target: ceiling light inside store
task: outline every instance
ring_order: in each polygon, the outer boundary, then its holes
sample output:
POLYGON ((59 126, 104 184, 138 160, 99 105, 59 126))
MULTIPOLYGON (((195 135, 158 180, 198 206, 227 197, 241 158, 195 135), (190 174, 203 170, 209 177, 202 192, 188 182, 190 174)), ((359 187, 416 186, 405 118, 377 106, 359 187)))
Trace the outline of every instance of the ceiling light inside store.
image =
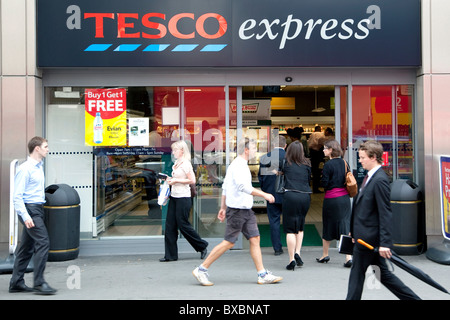
POLYGON ((76 91, 72 91, 72 88, 70 87, 63 87, 63 90, 61 91, 55 91, 54 94, 55 98, 72 98, 79 99, 80 97, 80 92, 76 91))
POLYGON ((320 107, 319 109, 317 106, 317 86, 313 88, 315 88, 315 108, 311 111, 314 112, 322 112, 326 110, 327 109, 320 107))

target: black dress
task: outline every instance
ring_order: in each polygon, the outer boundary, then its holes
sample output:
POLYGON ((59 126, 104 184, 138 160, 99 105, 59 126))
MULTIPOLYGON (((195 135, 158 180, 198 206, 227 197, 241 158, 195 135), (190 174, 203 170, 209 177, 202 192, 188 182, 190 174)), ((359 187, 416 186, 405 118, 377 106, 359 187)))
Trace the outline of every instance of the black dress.
POLYGON ((293 162, 290 166, 286 160, 284 167, 283 171, 286 179, 285 187, 286 191, 284 194, 282 205, 283 219, 283 226, 285 233, 297 233, 304 230, 305 218, 310 206, 311 199, 310 195, 311 191, 310 185, 311 173, 311 167, 304 165, 299 165, 293 162))
POLYGON ((322 214, 323 214, 323 233, 322 238, 328 241, 335 240, 339 240, 341 234, 349 235, 350 227, 351 205, 349 194, 329 198, 330 190, 336 191, 336 188, 345 189, 345 163, 343 159, 339 158, 333 158, 324 164, 321 183, 325 191, 322 214))

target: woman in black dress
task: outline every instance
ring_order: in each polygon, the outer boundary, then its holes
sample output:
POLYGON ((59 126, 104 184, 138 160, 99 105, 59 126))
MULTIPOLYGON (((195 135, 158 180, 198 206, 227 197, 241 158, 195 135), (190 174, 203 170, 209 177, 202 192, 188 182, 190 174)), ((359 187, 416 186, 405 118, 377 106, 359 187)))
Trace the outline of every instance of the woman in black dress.
MULTIPOLYGON (((331 158, 324 165, 322 174, 321 183, 325 191, 322 215, 323 213, 323 252, 322 257, 315 260, 320 263, 327 263, 330 259, 328 253, 331 240, 339 240, 341 234, 349 234, 351 207, 350 198, 345 187, 346 162, 341 158, 342 154, 342 150, 339 143, 335 139, 324 142, 324 156, 331 158)), ((350 255, 346 255, 345 267, 350 267, 352 263, 350 255)))
POLYGON ((303 239, 303 233, 305 221, 305 217, 309 209, 311 200, 310 196, 311 190, 310 186, 311 172, 311 165, 309 160, 305 158, 302 143, 299 141, 293 141, 286 150, 285 160, 282 171, 285 176, 285 191, 282 204, 283 220, 283 226, 285 231, 290 263, 285 267, 289 270, 294 270, 295 265, 302 266, 303 262, 300 256, 300 252, 303 239))

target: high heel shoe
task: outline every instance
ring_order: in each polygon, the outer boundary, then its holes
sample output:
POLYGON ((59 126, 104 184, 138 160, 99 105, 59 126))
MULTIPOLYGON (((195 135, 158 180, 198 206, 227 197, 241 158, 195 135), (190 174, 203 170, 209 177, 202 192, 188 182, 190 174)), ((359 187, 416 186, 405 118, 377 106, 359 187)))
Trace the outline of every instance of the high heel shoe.
POLYGON ((344 267, 349 268, 353 267, 352 266, 352 260, 351 259, 349 260, 344 263, 344 267))
POLYGON ((319 263, 328 263, 330 261, 330 257, 328 256, 325 257, 321 259, 317 258, 316 257, 316 261, 319 263))
POLYGON ((295 259, 295 263, 296 261, 297 266, 303 266, 304 263, 303 262, 300 256, 298 255, 300 254, 295 253, 294 257, 295 259))
POLYGON ((294 260, 290 262, 286 267, 287 270, 293 270, 294 272, 296 263, 294 260))

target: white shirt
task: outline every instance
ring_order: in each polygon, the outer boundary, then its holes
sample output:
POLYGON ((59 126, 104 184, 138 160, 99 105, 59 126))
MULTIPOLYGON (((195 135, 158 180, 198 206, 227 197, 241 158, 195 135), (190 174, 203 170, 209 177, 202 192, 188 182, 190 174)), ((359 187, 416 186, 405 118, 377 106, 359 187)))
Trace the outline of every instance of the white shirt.
MULTIPOLYGON (((179 163, 174 164, 172 168, 172 178, 187 179, 189 173, 193 173, 193 169, 192 164, 188 161, 184 160, 179 163)), ((186 197, 191 197, 191 194, 189 184, 180 183, 176 183, 172 185, 171 192, 171 196, 175 198, 186 197)))
POLYGON ((27 161, 20 165, 15 175, 13 199, 15 209, 24 222, 30 218, 30 217, 25 207, 25 203, 34 204, 41 204, 45 203, 44 175, 43 168, 43 162, 38 162, 30 157, 28 157, 27 161))
POLYGON ((238 155, 228 167, 222 187, 222 194, 226 196, 226 206, 231 208, 244 209, 251 209, 253 206, 253 197, 251 194, 253 191, 251 173, 246 160, 238 155))
POLYGON ((373 168, 369 171, 368 171, 367 175, 368 177, 366 181, 366 186, 367 184, 375 172, 380 168, 381 168, 381 165, 377 165, 377 166, 373 168))

